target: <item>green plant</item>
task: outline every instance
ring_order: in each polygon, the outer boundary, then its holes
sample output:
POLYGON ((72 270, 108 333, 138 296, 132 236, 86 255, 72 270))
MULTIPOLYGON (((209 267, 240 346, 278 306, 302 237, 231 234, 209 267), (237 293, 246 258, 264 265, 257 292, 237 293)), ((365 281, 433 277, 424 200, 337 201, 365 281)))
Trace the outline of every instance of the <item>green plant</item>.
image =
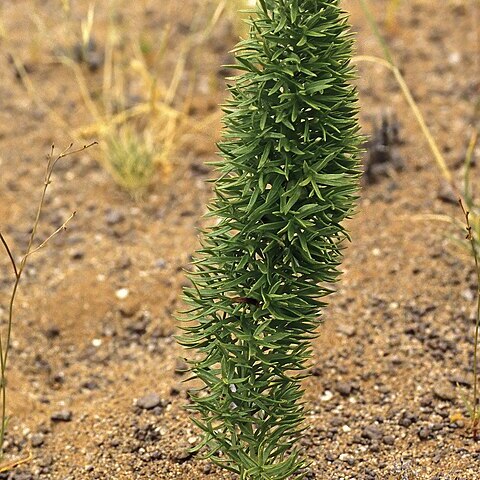
MULTIPOLYGON (((55 166, 59 160, 68 156, 82 151, 96 143, 95 142, 77 150, 71 151, 72 145, 67 149, 55 157, 53 145, 49 155, 44 178, 44 184, 26 251, 19 262, 16 261, 7 241, 4 235, 0 231, 0 242, 4 248, 11 264, 14 276, 14 281, 8 307, 8 315, 5 335, 0 334, 0 397, 1 412, 0 435, 0 460, 2 460, 4 455, 3 449, 8 420, 7 411, 7 368, 8 358, 11 342, 11 337, 14 318, 14 311, 15 301, 22 276, 29 259, 34 254, 44 248, 53 237, 62 231, 66 229, 67 223, 74 217, 75 212, 70 215, 63 224, 37 246, 34 245, 39 224, 44 205, 47 192, 55 166)), ((21 459, 20 461, 8 462, 5 467, 10 468, 26 461, 21 459)), ((4 467, 0 466, 0 471, 4 471, 4 467)))
POLYGON ((346 17, 337 0, 259 0, 255 17, 251 20, 249 37, 236 47, 237 68, 243 72, 230 87, 232 97, 224 107, 226 129, 219 147, 222 157, 217 166, 221 176, 215 182, 215 198, 210 206, 210 216, 218 217, 218 224, 204 231, 202 246, 194 261, 196 269, 190 276, 194 286, 185 290, 185 298, 190 307, 186 313, 184 333, 178 340, 187 348, 196 350, 197 355, 190 363, 192 376, 204 384, 192 394, 193 421, 205 434, 198 449, 205 447, 207 457, 239 475, 241 479, 272 479, 303 478, 306 463, 295 442, 303 430, 304 404, 300 382, 311 351, 310 342, 321 322, 319 315, 325 304, 322 298, 329 294, 338 277, 346 233, 341 223, 353 213, 359 176, 358 155, 360 142, 355 89, 350 83, 355 73, 350 63, 353 40, 346 17))
POLYGON ((108 169, 115 181, 122 187, 133 195, 141 195, 151 183, 156 170, 163 161, 162 151, 157 149, 154 141, 148 131, 137 131, 125 126, 118 129, 115 133, 107 136, 105 146, 108 169))
MULTIPOLYGON (((100 94, 94 92, 89 85, 88 79, 78 62, 68 56, 61 56, 61 61, 73 71, 85 105, 93 120, 93 124, 78 128, 73 132, 74 138, 88 138, 92 136, 99 138, 101 148, 98 160, 110 174, 116 183, 136 197, 142 195, 146 189, 155 179, 156 172, 166 173, 169 169, 168 160, 178 136, 177 131, 181 115, 171 105, 177 92, 178 84, 184 70, 184 55, 180 55, 178 65, 174 70, 170 86, 163 86, 157 79, 157 70, 161 65, 149 63, 150 58, 146 50, 146 38, 130 38, 120 27, 115 20, 115 4, 112 8, 108 33, 103 54, 104 59, 102 88, 100 94), (135 92, 130 90, 133 84, 139 89, 135 92), (123 48, 122 43, 126 44, 129 48, 123 48)), ((94 10, 92 4, 89 9, 87 18, 81 25, 81 48, 85 53, 92 43, 92 32, 94 20, 94 10)), ((165 53, 168 42, 169 29, 164 33, 158 45, 158 56, 155 60, 160 61, 165 53)))

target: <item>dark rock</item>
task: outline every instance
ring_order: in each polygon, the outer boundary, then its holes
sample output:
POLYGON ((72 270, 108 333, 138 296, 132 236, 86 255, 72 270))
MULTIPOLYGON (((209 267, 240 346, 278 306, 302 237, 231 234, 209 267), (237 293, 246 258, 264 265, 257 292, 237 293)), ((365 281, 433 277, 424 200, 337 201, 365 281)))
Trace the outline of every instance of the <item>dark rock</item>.
POLYGON ((432 426, 432 431, 439 431, 443 429, 444 425, 441 423, 434 423, 432 426))
MULTIPOLYGON (((163 414, 163 407, 164 406, 157 406, 152 409, 152 413, 158 416, 163 414)), ((162 405, 163 405, 163 401, 162 400, 162 405)))
POLYGON ((156 424, 152 423, 147 424, 138 426, 134 430, 134 435, 135 439, 141 442, 139 448, 143 446, 147 442, 157 443, 161 435, 158 428, 157 428, 156 424))
POLYGON ((399 356, 397 355, 393 355, 390 359, 391 363, 396 366, 401 365, 403 363, 403 359, 399 356))
POLYGON ((390 387, 389 387, 386 385, 378 385, 378 390, 381 394, 388 395, 391 391, 390 387))
POLYGON ((330 452, 327 452, 325 455, 326 460, 330 462, 336 461, 337 457, 334 453, 330 452))
POLYGON ((117 438, 113 438, 110 443, 110 446, 114 448, 118 447, 121 443, 119 439, 117 438))
POLYGON ((380 178, 390 176, 395 173, 404 169, 404 161, 397 148, 402 144, 399 133, 399 124, 395 116, 384 114, 382 116, 380 126, 377 125, 371 139, 366 144, 367 155, 364 167, 365 172, 363 179, 367 184, 376 183, 380 178))
POLYGON ((339 417, 334 417, 330 422, 331 426, 335 427, 339 427, 345 424, 345 420, 339 417))
POLYGON ((353 391, 353 387, 351 383, 343 382, 338 382, 336 386, 336 391, 341 394, 341 395, 346 397, 350 395, 353 391))
POLYGON ((356 462, 355 461, 355 460, 351 455, 347 454, 344 453, 339 456, 339 460, 346 463, 351 466, 354 466, 356 462))
POLYGON ((153 460, 159 460, 163 458, 164 456, 162 452, 158 450, 156 450, 150 453, 150 459, 153 460))
POLYGON ((389 445, 394 445, 395 439, 395 437, 391 435, 385 435, 382 440, 384 444, 389 445))
POLYGON ((362 437, 373 441, 374 440, 380 440, 383 436, 383 432, 375 425, 369 425, 363 429, 361 435, 362 437))
POLYGON ((80 250, 75 250, 77 251, 72 252, 71 257, 72 260, 82 260, 84 257, 84 252, 80 250))
POLYGON ((373 470, 367 468, 364 473, 365 475, 365 479, 363 480, 377 480, 378 478, 376 474, 373 470))
POLYGON ((155 339, 162 338, 170 337, 173 335, 174 331, 170 328, 164 325, 162 325, 155 327, 151 332, 151 337, 155 339))
POLYGON ((203 163, 193 163, 189 166, 191 170, 194 175, 203 175, 210 174, 211 172, 211 168, 203 163))
POLYGON ((88 380, 81 383, 81 387, 82 389, 91 390, 95 390, 99 388, 99 384, 94 380, 88 380))
POLYGON ((45 332, 45 337, 48 339, 54 339, 60 336, 60 328, 57 326, 50 326, 45 332))
POLYGON ((104 57, 103 50, 98 46, 96 41, 91 37, 86 44, 79 42, 74 45, 73 50, 73 57, 76 61, 80 63, 84 63, 88 66, 89 70, 93 72, 98 70, 102 65, 104 61, 104 57))
POLYGON ((182 391, 180 387, 178 386, 172 386, 170 390, 170 396, 176 396, 180 395, 181 391, 182 391))
POLYGON ((58 372, 54 374, 53 373, 51 380, 53 384, 61 385, 65 383, 65 373, 63 372, 58 372))
POLYGON ((358 435, 354 435, 351 440, 352 443, 355 444, 363 445, 368 444, 367 440, 358 435))
POLYGON ((32 447, 37 448, 43 445, 45 437, 43 433, 35 433, 37 434, 32 434, 31 439, 31 443, 32 447))
POLYGON ((421 399, 420 404, 423 407, 430 407, 432 404, 432 399, 430 396, 426 396, 421 399))
POLYGON ((180 375, 182 375, 186 373, 189 369, 188 365, 185 361, 181 359, 177 359, 175 367, 175 374, 180 375))
POLYGON ((116 268, 120 270, 125 270, 129 269, 132 265, 132 262, 130 258, 128 257, 123 257, 125 258, 121 258, 117 263, 116 261, 116 268))
POLYGON ((432 433, 430 428, 425 426, 423 427, 421 427, 418 431, 418 437, 422 440, 427 440, 430 438, 431 434, 432 433))
POLYGON ((378 453, 380 451, 380 447, 378 443, 374 442, 370 447, 370 451, 374 453, 378 453))
POLYGON ((131 333, 137 335, 141 335, 145 334, 148 326, 149 320, 144 317, 142 317, 133 322, 128 325, 127 326, 127 330, 131 333))
POLYGON ((401 417, 398 423, 399 425, 404 427, 407 428, 409 427, 418 420, 418 416, 413 413, 406 411, 404 412, 403 412, 401 417))

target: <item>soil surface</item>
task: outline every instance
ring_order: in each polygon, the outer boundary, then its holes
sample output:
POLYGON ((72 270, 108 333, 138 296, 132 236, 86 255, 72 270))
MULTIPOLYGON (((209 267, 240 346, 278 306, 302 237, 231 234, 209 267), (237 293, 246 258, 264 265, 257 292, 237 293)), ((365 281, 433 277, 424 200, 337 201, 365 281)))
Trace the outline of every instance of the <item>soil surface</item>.
MULTIPOLYGON (((56 170, 38 234, 42 241, 74 210, 78 213, 66 232, 53 239, 47 248, 30 259, 18 297, 9 362, 7 458, 22 458, 31 452, 33 459, 0 477, 18 480, 160 479, 199 480, 236 478, 188 452, 200 437, 184 411, 187 397, 182 349, 176 344, 177 323, 173 315, 181 308, 181 291, 192 254, 198 246, 197 229, 202 226, 213 173, 204 163, 213 160, 221 126, 220 104, 225 97, 226 64, 237 34, 230 13, 214 20, 216 3, 203 0, 146 0, 135 2, 118 1, 109 13, 110 2, 97 2, 92 32, 98 46, 98 56, 78 64, 94 94, 102 88, 102 51, 111 14, 126 40, 143 35, 155 48, 167 28, 169 41, 157 77, 168 86, 180 57, 186 62, 171 107, 181 110, 189 97, 183 125, 168 169, 162 170, 147 194, 136 200, 119 188, 97 161, 96 147, 62 160, 56 170)), ((309 411, 302 446, 311 461, 308 479, 477 479, 480 466, 480 444, 473 441, 462 397, 471 395, 475 286, 472 258, 453 248, 450 236, 463 234, 450 223, 432 219, 431 214, 461 218, 459 207, 446 189, 427 145, 392 75, 383 66, 359 61, 359 87, 363 133, 373 134, 383 114, 389 141, 376 152, 379 134, 369 143, 368 182, 363 188, 357 215, 348 223, 353 242, 346 251, 343 277, 323 316, 325 322, 313 346, 312 375, 304 382, 309 411)), ((89 0, 73 1, 71 13, 63 13, 58 0, 3 0, 0 5, 0 227, 17 258, 26 247, 43 181, 45 158, 53 142, 61 149, 74 140, 72 131, 93 122, 72 69, 58 62, 59 52, 73 52, 88 11, 89 0), (30 87, 26 88, 19 65, 26 68, 30 87)), ((478 34, 474 2, 458 0, 401 2, 394 25, 385 26, 386 1, 374 0, 372 6, 413 94, 456 177, 460 175, 480 87, 478 34)), ((357 2, 345 2, 358 36, 358 55, 382 55, 357 2)), ((0 263, 0 318, 5 322, 12 281, 10 265, 2 253, 0 263)))

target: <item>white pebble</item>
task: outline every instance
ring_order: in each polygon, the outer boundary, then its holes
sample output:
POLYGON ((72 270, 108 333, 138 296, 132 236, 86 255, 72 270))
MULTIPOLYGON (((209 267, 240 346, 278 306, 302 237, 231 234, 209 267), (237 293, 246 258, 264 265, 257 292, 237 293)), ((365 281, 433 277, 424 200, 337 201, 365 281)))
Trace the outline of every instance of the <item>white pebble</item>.
POLYGON ((333 397, 333 393, 331 391, 327 390, 326 390, 320 398, 321 401, 326 402, 330 401, 333 397))
POLYGON ((448 62, 452 65, 456 65, 460 63, 461 61, 461 55, 459 52, 455 51, 456 52, 452 52, 448 57, 448 62))
POLYGON ((130 293, 128 288, 119 288, 115 293, 116 297, 120 300, 126 299, 129 295, 129 293, 130 293))

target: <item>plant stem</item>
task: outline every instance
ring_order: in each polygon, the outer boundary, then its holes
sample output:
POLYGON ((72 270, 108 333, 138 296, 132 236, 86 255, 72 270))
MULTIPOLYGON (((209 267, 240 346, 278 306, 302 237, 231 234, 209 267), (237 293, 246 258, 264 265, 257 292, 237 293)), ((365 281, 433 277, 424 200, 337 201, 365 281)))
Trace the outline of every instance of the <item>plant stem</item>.
POLYGON ((414 99, 412 94, 399 69, 395 65, 388 61, 378 57, 367 55, 355 56, 353 60, 360 61, 365 61, 381 65, 390 70, 394 75, 397 82, 401 89, 404 96, 416 119, 426 139, 439 168, 446 181, 454 188, 452 175, 438 146, 433 137, 419 108, 414 99))
POLYGON ((476 320, 474 340, 474 348, 473 371, 474 378, 472 406, 472 427, 473 439, 476 440, 477 438, 479 418, 477 406, 478 388, 478 381, 477 377, 478 365, 478 342, 480 327, 480 270, 477 250, 474 237, 472 233, 472 228, 470 224, 469 215, 470 212, 465 209, 462 200, 458 200, 465 217, 467 233, 466 237, 470 244, 475 263, 477 282, 477 303, 476 320))
MULTIPOLYGON (((457 197, 465 217, 467 228, 467 235, 475 262, 477 281, 477 306, 474 342, 474 364, 473 369, 474 381, 472 411, 472 427, 473 437, 476 441, 480 419, 480 413, 477 408, 478 386, 477 374, 478 370, 478 343, 480 332, 480 268, 476 244, 479 235, 478 224, 478 215, 474 216, 475 231, 471 226, 470 213, 466 208, 474 209, 473 200, 470 187, 470 169, 474 150, 477 142, 478 132, 475 125, 468 146, 465 162, 464 185, 465 185, 463 195, 459 192, 452 175, 440 150, 430 131, 424 118, 412 94, 399 69, 394 62, 391 53, 385 40, 381 34, 377 24, 368 4, 368 0, 360 0, 361 6, 375 36, 383 49, 385 59, 367 55, 357 56, 355 60, 372 62, 384 66, 392 72, 428 143, 432 153, 443 177, 448 183, 457 197)), ((397 8, 399 1, 391 0, 390 6, 397 8)), ((475 111, 475 118, 478 110, 478 102, 475 111)))
POLYGON ((366 0, 360 0, 360 5, 375 36, 379 42, 382 49, 385 57, 390 64, 394 64, 393 58, 387 43, 381 34, 376 21, 375 20, 366 0))
POLYGON ((66 228, 67 223, 75 216, 75 211, 70 215, 64 223, 35 248, 33 246, 45 201, 46 193, 51 181, 51 177, 56 164, 59 160, 65 157, 82 151, 96 144, 98 142, 93 142, 77 150, 71 150, 72 144, 65 150, 56 157, 53 156, 54 150, 54 146, 52 146, 48 160, 46 169, 42 194, 39 202, 28 245, 25 253, 18 267, 11 250, 3 234, 0 231, 0 240, 7 254, 13 269, 15 280, 9 302, 9 307, 6 338, 4 343, 0 333, 0 376, 2 405, 1 412, 2 417, 0 427, 0 461, 4 455, 3 447, 5 438, 7 422, 6 408, 7 388, 6 370, 9 351, 10 347, 14 313, 14 306, 21 278, 29 257, 44 247, 53 237, 66 228))

